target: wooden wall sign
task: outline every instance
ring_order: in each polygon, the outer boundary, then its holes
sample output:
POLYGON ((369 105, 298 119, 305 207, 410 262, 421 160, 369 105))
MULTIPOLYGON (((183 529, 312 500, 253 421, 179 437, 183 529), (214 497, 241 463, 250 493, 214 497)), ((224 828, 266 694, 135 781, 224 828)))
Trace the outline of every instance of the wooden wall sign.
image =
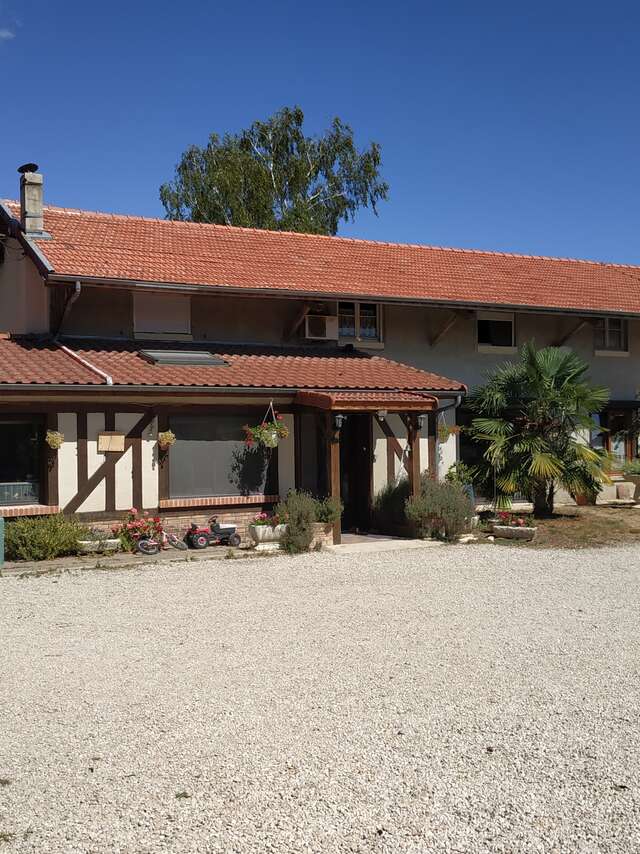
POLYGON ((105 431, 98 434, 98 453, 105 453, 114 452, 121 453, 124 451, 125 439, 125 435, 123 432, 111 431, 105 431))

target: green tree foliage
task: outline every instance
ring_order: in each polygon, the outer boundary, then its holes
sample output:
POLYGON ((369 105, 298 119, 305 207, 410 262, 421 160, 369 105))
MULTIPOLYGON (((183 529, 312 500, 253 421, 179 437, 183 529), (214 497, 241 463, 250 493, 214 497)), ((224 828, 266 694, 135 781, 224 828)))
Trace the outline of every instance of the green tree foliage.
POLYGON ((184 152, 177 166, 174 180, 161 186, 160 197, 169 219, 334 235, 341 221, 353 220, 359 207, 371 207, 377 214, 377 202, 387 199, 388 185, 380 179, 381 152, 377 142, 362 152, 356 149, 351 128, 336 117, 327 132, 319 138, 307 137, 303 131, 304 114, 298 106, 281 110, 265 121, 257 121, 238 134, 211 135, 205 148, 193 145, 184 152))
POLYGON ((584 440, 585 432, 598 428, 592 416, 606 405, 609 395, 607 389, 591 385, 586 380, 588 365, 573 352, 553 347, 537 350, 532 342, 523 347, 518 363, 508 363, 495 370, 486 383, 471 396, 469 403, 475 414, 471 428, 472 437, 485 446, 483 465, 479 466, 479 480, 483 481, 487 494, 496 495, 498 506, 508 506, 511 497, 516 491, 526 495, 534 502, 534 515, 540 517, 552 514, 555 488, 559 484, 572 494, 596 495, 607 480, 608 457, 605 452, 591 448, 584 440))

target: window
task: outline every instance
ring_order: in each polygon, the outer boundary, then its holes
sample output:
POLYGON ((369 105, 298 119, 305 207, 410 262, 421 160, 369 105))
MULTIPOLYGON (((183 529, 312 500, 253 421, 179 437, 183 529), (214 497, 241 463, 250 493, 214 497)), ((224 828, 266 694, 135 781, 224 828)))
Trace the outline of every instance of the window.
POLYGON ((144 292, 134 294, 134 322, 135 336, 141 338, 167 337, 187 339, 191 339, 191 304, 189 296, 144 292))
POLYGON ((40 481, 42 430, 40 425, 25 421, 0 422, 0 506, 40 503, 40 481))
POLYGON ((169 456, 170 498, 229 496, 234 495, 273 494, 276 453, 270 454, 260 447, 249 449, 245 447, 243 425, 256 421, 256 414, 236 414, 173 416, 169 419, 170 428, 177 437, 169 456))
POLYGON ((628 323, 626 319, 613 317, 606 317, 597 319, 595 326, 595 348, 596 352, 600 351, 609 352, 628 352, 628 323))
POLYGON ((477 322, 477 342, 479 350, 491 350, 501 348, 515 349, 515 341, 514 318, 513 314, 501 312, 479 312, 477 322))
POLYGON ((380 306, 375 303, 339 302, 338 311, 339 339, 351 339, 366 342, 382 342, 380 315, 380 306))
POLYGON ((153 364, 166 365, 222 366, 227 366, 230 364, 223 359, 207 351, 169 350, 139 350, 140 357, 153 364))

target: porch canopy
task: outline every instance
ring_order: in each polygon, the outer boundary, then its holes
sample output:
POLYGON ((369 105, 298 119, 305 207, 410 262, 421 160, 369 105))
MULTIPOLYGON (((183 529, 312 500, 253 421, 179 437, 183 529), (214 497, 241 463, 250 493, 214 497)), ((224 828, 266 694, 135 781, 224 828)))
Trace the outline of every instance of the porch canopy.
POLYGON ((296 394, 296 402, 301 405, 334 412, 371 412, 426 413, 437 409, 438 403, 437 398, 432 395, 406 391, 344 391, 302 390, 296 394))

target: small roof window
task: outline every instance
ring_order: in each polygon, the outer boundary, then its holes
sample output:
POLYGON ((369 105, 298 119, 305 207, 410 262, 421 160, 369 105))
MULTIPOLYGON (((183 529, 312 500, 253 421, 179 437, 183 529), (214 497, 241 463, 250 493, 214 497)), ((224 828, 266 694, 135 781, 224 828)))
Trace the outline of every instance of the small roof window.
POLYGON ((206 351, 168 350, 140 350, 139 355, 144 359, 152 364, 165 365, 222 366, 228 366, 228 362, 218 356, 206 351))

